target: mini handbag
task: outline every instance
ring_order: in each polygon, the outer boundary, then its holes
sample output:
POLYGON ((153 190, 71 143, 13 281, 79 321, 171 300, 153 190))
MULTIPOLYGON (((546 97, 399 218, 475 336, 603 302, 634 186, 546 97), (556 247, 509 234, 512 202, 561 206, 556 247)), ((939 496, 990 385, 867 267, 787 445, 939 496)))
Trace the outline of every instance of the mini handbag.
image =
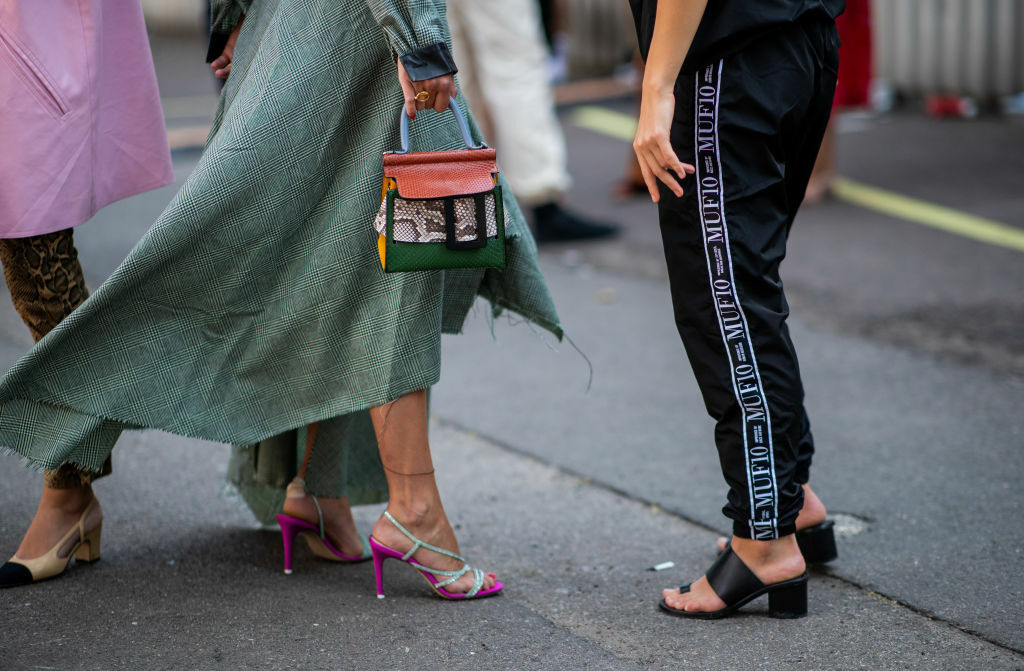
POLYGON ((400 119, 401 150, 383 153, 384 174, 381 205, 374 222, 378 237, 378 251, 384 272, 505 266, 505 223, 501 188, 499 184, 495 149, 473 143, 468 126, 456 103, 449 104, 466 145, 466 149, 409 153, 409 118, 403 107, 400 119))

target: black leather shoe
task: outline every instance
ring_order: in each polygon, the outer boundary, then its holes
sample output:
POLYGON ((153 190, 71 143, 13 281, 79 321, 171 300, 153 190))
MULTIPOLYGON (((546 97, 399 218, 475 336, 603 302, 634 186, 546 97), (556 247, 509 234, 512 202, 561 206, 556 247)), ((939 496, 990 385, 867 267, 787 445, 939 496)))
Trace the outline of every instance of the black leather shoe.
POLYGON ((613 237, 619 234, 619 227, 609 224, 585 219, 566 210, 557 203, 551 202, 533 208, 535 228, 535 238, 538 243, 581 240, 590 240, 613 237))
MULTIPOLYGON (((718 611, 687 611, 671 607, 663 598, 659 603, 660 609, 677 616, 704 619, 719 619, 730 615, 749 602, 765 594, 769 596, 769 617, 787 619, 801 618, 807 615, 807 593, 808 575, 806 571, 800 577, 765 585, 729 547, 719 556, 706 574, 709 584, 726 606, 718 611)), ((680 588, 681 593, 689 592, 689 584, 680 588)))
POLYGON ((834 521, 828 520, 820 524, 800 531, 795 534, 798 545, 806 563, 813 564, 821 564, 835 560, 838 556, 834 533, 834 521))

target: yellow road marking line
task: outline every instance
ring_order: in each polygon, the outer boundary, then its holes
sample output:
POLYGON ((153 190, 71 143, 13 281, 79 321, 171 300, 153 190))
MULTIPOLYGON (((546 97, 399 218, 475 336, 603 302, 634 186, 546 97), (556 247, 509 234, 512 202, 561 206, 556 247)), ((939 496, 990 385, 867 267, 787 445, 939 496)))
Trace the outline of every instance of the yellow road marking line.
POLYGON ((833 187, 836 196, 847 202, 895 217, 954 234, 1006 248, 1024 252, 1024 230, 972 215, 950 208, 905 196, 875 187, 840 178, 833 187))
POLYGON ((574 110, 572 117, 573 123, 578 126, 608 136, 632 143, 637 125, 636 119, 631 116, 596 106, 582 106, 574 110))
MULTIPOLYGON (((844 201, 860 207, 971 239, 1013 250, 1024 252, 1024 230, 942 206, 850 180, 841 178, 836 181, 834 189, 836 196, 844 201)), ((596 106, 581 106, 573 112, 572 121, 575 125, 617 139, 632 142, 636 128, 636 120, 632 116, 596 106)))

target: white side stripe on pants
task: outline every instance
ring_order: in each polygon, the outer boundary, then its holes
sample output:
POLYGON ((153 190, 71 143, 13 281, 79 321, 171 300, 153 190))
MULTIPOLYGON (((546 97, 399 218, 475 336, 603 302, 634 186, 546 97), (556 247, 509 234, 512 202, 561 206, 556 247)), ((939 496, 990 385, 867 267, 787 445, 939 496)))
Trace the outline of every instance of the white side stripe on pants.
POLYGON ((719 148, 719 100, 723 62, 709 66, 696 76, 694 123, 697 178, 697 195, 711 290, 724 346, 730 365, 734 392, 742 413, 742 432, 751 515, 749 522, 752 538, 763 540, 778 538, 778 497, 771 429, 771 419, 746 319, 736 291, 724 207, 721 159, 719 148))

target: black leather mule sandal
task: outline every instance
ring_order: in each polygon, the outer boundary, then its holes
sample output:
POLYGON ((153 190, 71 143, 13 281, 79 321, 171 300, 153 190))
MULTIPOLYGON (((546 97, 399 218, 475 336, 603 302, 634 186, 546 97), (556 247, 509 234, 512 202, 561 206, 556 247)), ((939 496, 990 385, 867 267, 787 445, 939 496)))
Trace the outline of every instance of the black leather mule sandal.
POLYGON ((834 521, 828 520, 816 526, 797 531, 795 535, 798 545, 806 563, 813 564, 821 564, 835 560, 838 556, 834 532, 834 521))
MULTIPOLYGON (((791 619, 804 617, 807 613, 807 593, 808 575, 806 571, 800 577, 765 585, 729 547, 723 551, 706 573, 709 584, 722 601, 726 602, 726 607, 716 611, 687 611, 671 607, 663 598, 659 603, 660 609, 677 616, 704 619, 719 619, 730 615, 751 601, 765 594, 769 597, 769 616, 774 618, 791 619)), ((681 592, 689 592, 689 584, 680 588, 681 592)))

